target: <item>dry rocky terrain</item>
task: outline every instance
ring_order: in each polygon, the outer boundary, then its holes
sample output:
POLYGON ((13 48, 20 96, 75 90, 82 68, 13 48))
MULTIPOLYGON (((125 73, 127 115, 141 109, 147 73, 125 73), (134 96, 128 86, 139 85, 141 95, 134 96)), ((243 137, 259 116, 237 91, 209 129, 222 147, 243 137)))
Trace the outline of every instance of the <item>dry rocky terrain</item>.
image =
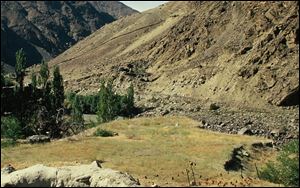
MULTIPOLYGON (((59 66, 64 79, 65 91, 73 91, 82 95, 96 93, 100 86, 100 81, 110 79, 118 92, 124 92, 132 82, 135 90, 135 102, 142 110, 137 119, 113 121, 99 126, 117 132, 117 136, 110 138, 94 138, 93 134, 97 127, 75 136, 48 143, 41 147, 26 144, 11 148, 3 149, 6 153, 3 164, 13 163, 22 168, 37 163, 55 164, 80 162, 85 164, 96 158, 104 159, 106 165, 110 168, 128 172, 139 179, 142 185, 186 186, 185 166, 191 159, 197 162, 197 177, 199 181, 194 183, 200 186, 270 186, 270 183, 259 180, 255 173, 255 161, 262 167, 269 159, 277 156, 270 147, 279 146, 288 141, 299 137, 299 23, 299 2, 190 2, 170 2, 142 13, 124 17, 104 26, 79 42, 49 62, 50 67, 59 66), (245 178, 238 172, 229 172, 225 166, 236 149, 246 158, 245 178), (236 135, 231 135, 202 130, 207 129, 236 135), (40 152, 44 157, 31 157, 40 152), (21 155, 25 150, 28 155, 21 155)), ((39 66, 33 66, 27 72, 38 70, 39 66)))
POLYGON ((98 30, 50 62, 50 66, 59 65, 64 75, 66 88, 84 94, 98 91, 100 78, 112 78, 116 87, 125 88, 133 81, 140 96, 152 96, 155 92, 166 95, 188 97, 205 101, 215 101, 224 102, 232 106, 244 106, 258 108, 268 108, 273 105, 286 106, 298 104, 299 78, 299 39, 298 2, 204 2, 200 3, 190 2, 171 2, 154 9, 121 19, 98 30))
POLYGON ((50 66, 59 65, 63 74, 66 88, 81 94, 95 93, 99 89, 100 79, 112 79, 114 84, 118 91, 124 91, 132 82, 135 87, 137 104, 148 109, 144 114, 185 114, 205 122, 203 127, 232 133, 236 133, 243 128, 250 128, 250 132, 244 129, 247 134, 255 134, 273 138, 279 143, 297 137, 299 132, 298 98, 299 92, 299 19, 298 10, 299 6, 297 2, 169 2, 157 8, 121 19, 98 30, 50 62, 50 66), (213 102, 222 107, 215 111, 208 108, 213 102))

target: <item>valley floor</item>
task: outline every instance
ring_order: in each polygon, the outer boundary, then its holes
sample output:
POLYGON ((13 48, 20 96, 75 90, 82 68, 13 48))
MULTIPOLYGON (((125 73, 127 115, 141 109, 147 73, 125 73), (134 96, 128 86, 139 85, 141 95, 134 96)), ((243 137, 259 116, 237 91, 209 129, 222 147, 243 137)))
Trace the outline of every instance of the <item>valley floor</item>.
MULTIPOLYGON (((198 128, 199 122, 183 116, 159 116, 148 118, 144 117, 127 120, 118 120, 103 124, 88 130, 78 135, 44 144, 31 145, 29 144, 21 144, 15 147, 1 149, 1 168, 11 163, 16 169, 20 169, 40 163, 50 166, 56 166, 80 164, 86 164, 97 159, 105 162, 101 165, 106 168, 111 168, 120 171, 127 172, 139 180, 142 185, 149 186, 156 184, 160 186, 188 186, 186 169, 191 169, 189 165, 191 161, 197 165, 193 168, 195 175, 196 185, 201 186, 274 186, 274 184, 257 179, 254 162, 260 169, 267 160, 276 157, 276 151, 272 149, 268 148, 261 150, 255 150, 251 145, 258 142, 270 142, 270 140, 262 137, 239 135, 234 135, 214 132, 198 128), (249 156, 245 160, 245 169, 242 173, 243 178, 240 171, 225 171, 224 166, 225 162, 231 158, 231 153, 233 149, 243 145, 249 156), (119 136, 109 137, 94 137, 93 132, 99 127, 119 133, 119 136)), ((193 178, 190 172, 191 182, 193 178)))

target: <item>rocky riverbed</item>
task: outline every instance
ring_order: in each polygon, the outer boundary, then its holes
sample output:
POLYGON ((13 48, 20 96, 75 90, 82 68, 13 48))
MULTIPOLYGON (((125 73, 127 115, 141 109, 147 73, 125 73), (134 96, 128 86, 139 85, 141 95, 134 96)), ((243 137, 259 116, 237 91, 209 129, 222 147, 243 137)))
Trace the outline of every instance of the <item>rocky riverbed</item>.
POLYGON ((176 115, 184 115, 190 117, 199 121, 199 128, 208 129, 215 131, 233 134, 241 134, 261 136, 274 140, 274 146, 278 146, 289 141, 290 140, 299 138, 299 106, 279 107, 274 106, 273 108, 267 109, 250 109, 231 107, 227 105, 193 100, 188 98, 170 97, 162 97, 158 98, 152 97, 146 105, 146 110, 137 116, 176 115))

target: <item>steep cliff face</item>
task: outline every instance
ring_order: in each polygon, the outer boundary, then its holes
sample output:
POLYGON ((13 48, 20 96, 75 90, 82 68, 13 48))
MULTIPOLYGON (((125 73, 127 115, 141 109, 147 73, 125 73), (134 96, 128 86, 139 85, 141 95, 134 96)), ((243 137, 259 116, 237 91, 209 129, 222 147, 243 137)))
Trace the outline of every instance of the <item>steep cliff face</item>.
MULTIPOLYGON (((114 3, 109 3, 111 8, 108 12, 104 6, 101 10, 96 9, 93 5, 88 2, 78 1, 1 1, 1 60, 11 65, 15 64, 14 56, 17 49, 24 48, 30 60, 29 65, 40 63, 41 59, 43 59, 47 61, 56 56, 80 40, 81 40, 104 25, 115 20, 115 18, 107 12, 114 13, 113 9, 114 3)), ((128 11, 123 13, 122 7, 127 10, 131 9, 117 3, 116 4, 119 8, 117 12, 126 16, 132 13, 128 11)), ((107 4, 104 1, 99 6, 107 4)))
POLYGON ((170 2, 155 9, 121 19, 100 29, 53 60, 50 65, 60 65, 65 79, 65 84, 68 89, 84 93, 96 92, 101 78, 112 78, 116 86, 120 88, 126 88, 132 81, 141 96, 139 100, 145 104, 149 102, 153 96, 177 96, 186 97, 197 100, 222 102, 231 105, 240 105, 250 107, 265 107, 269 105, 289 105, 300 104, 297 98, 299 91, 299 19, 297 2, 170 2))

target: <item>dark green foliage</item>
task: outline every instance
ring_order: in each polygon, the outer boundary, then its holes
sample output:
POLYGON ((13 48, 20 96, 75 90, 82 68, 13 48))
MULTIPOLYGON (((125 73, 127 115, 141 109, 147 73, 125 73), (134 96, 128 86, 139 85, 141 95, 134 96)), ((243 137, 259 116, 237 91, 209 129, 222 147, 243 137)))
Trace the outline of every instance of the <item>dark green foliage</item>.
POLYGON ((32 72, 31 77, 31 84, 33 88, 34 91, 37 87, 37 77, 36 73, 32 72))
POLYGON ((84 127, 88 129, 91 128, 96 127, 98 125, 93 121, 91 121, 84 127))
POLYGON ((6 140, 1 141, 1 148, 12 147, 16 146, 17 144, 18 143, 14 140, 10 139, 6 140))
POLYGON ((17 118, 11 117, 1 117, 1 137, 9 138, 10 139, 15 140, 19 138, 21 138, 22 134, 22 128, 20 123, 17 118))
POLYGON ((115 115, 115 110, 114 112, 115 106, 113 106, 113 96, 112 85, 110 81, 107 86, 106 88, 104 81, 103 83, 102 81, 99 93, 99 99, 97 115, 98 115, 98 121, 101 122, 106 122, 112 120, 115 115))
POLYGON ((3 65, 1 62, 1 93, 2 91, 2 87, 5 86, 5 82, 4 73, 3 69, 4 71, 3 65))
POLYGON ((0 85, 1 89, 1 116, 4 112, 3 113, 4 109, 3 103, 5 99, 5 95, 2 91, 2 89, 5 85, 5 82, 3 69, 3 65, 1 62, 1 87, 0 85))
POLYGON ((266 168, 262 170, 259 174, 262 179, 268 180, 275 183, 283 184, 286 186, 292 186, 299 187, 299 140, 294 140, 284 146, 278 157, 276 162, 268 162, 266 168))
POLYGON ((82 124, 84 121, 83 117, 82 104, 80 101, 78 96, 76 96, 75 95, 74 100, 71 105, 72 107, 72 113, 71 111, 72 120, 73 122, 80 123, 82 124))
POLYGON ((22 50, 24 49, 21 49, 16 52, 16 61, 15 70, 16 76, 16 80, 19 85, 19 88, 22 92, 23 88, 23 83, 25 74, 26 62, 26 55, 24 51, 22 50))
POLYGON ((83 113, 88 114, 96 114, 97 110, 98 100, 99 102, 99 96, 97 95, 89 95, 85 96, 81 95, 77 95, 74 93, 69 93, 66 98, 67 98, 68 101, 71 102, 75 99, 75 95, 77 96, 82 106, 82 109, 83 113))
POLYGON ((39 73, 40 73, 40 77, 38 78, 40 78, 39 83, 42 84, 42 88, 45 89, 46 86, 48 81, 50 72, 49 71, 48 64, 43 61, 42 60, 41 67, 39 73))
POLYGON ((56 66, 53 73, 52 89, 53 89, 53 106, 55 110, 59 109, 63 107, 64 97, 64 92, 63 79, 61 74, 60 73, 59 68, 60 67, 56 66))
POLYGON ((51 83, 47 82, 49 83, 46 83, 46 85, 43 91, 42 101, 42 105, 45 106, 50 113, 55 113, 53 102, 53 95, 51 91, 51 83))
MULTIPOLYGON (((66 113, 64 109, 64 94, 63 79, 58 67, 55 67, 53 74, 53 80, 49 81, 49 72, 48 63, 42 62, 39 73, 38 74, 32 73, 31 78, 31 87, 23 87, 23 81, 25 74, 25 65, 26 59, 25 54, 21 48, 16 54, 16 61, 17 59, 16 70, 17 79, 18 83, 13 90, 9 88, 5 88, 5 92, 1 92, 1 115, 5 112, 11 112, 14 117, 15 121, 7 122, 14 125, 6 126, 6 124, 1 125, 1 130, 3 130, 1 136, 9 137, 15 139, 21 135, 26 137, 35 134, 48 134, 52 137, 60 137, 72 127, 74 122, 66 122, 70 120, 66 117, 66 113), (3 100, 6 103, 3 105, 3 100)), ((82 108, 75 107, 73 113, 76 117, 76 123, 83 122, 82 113, 82 108)), ((1 85, 5 80, 3 76, 1 85)))
POLYGON ((101 85, 99 93, 99 98, 98 109, 97 113, 99 122, 106 122, 112 120, 117 116, 131 116, 135 110, 134 105, 134 93, 133 86, 131 85, 128 90, 126 95, 124 96, 116 94, 113 89, 112 83, 113 82, 109 81, 106 87, 104 82, 101 83, 101 85))
POLYGON ((94 134, 94 136, 109 137, 115 136, 113 135, 115 134, 111 131, 106 130, 98 128, 94 134))

